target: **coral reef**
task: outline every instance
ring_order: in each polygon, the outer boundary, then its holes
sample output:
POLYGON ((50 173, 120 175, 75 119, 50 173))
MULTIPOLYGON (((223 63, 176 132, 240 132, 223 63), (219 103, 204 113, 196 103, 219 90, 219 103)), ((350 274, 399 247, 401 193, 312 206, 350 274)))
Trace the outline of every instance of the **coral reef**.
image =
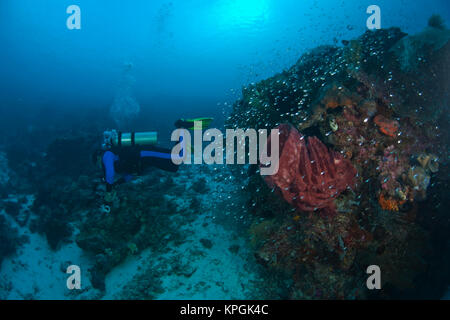
POLYGON ((439 170, 439 157, 433 154, 425 154, 421 153, 417 158, 417 160, 424 169, 429 172, 434 173, 438 172, 439 170))
POLYGON ((290 125, 284 124, 278 127, 280 134, 280 148, 279 171, 274 175, 266 176, 266 182, 272 187, 277 186, 283 195, 286 201, 303 211, 314 211, 320 209, 326 214, 334 214, 335 210, 334 199, 349 186, 353 186, 356 170, 351 163, 340 154, 328 149, 322 142, 315 137, 310 137, 306 140, 297 130, 290 125))
POLYGON ((378 200, 380 206, 383 210, 392 211, 399 211, 399 207, 405 203, 405 200, 398 200, 390 198, 385 198, 384 194, 382 193, 380 193, 378 200))
MULTIPOLYGON (((25 143, 20 138, 0 152, 0 261, 14 254, 25 239, 21 234, 22 226, 45 236, 39 246, 45 248, 45 240, 58 255, 63 244, 70 242, 94 264, 87 273, 100 298, 106 293, 106 277, 133 260, 137 270, 116 293, 116 298, 151 299, 165 297, 168 279, 175 279, 176 297, 201 297, 208 294, 212 283, 227 297, 249 296, 246 288, 255 285, 258 298, 315 299, 343 299, 440 297, 449 280, 450 252, 448 211, 449 203, 448 95, 449 31, 439 16, 432 16, 425 31, 415 35, 407 35, 397 28, 367 32, 357 39, 345 41, 343 47, 323 46, 306 53, 290 68, 270 78, 245 86, 226 123, 227 128, 280 129, 280 169, 276 175, 260 177, 258 165, 217 167, 203 174, 195 165, 174 174, 154 170, 107 193, 101 174, 90 163, 89 155, 97 142, 98 132, 57 132, 58 139, 47 144, 48 131, 34 136, 25 143), (369 291, 365 285, 367 266, 376 264, 382 269, 382 292, 369 291), (264 276, 253 284, 247 263, 250 258, 258 262, 257 269, 264 276), (226 284, 216 279, 217 274, 239 266, 240 273, 225 272, 223 278, 237 277, 226 284)), ((125 69, 125 78, 110 111, 117 124, 126 127, 139 112, 139 106, 131 92, 130 64, 125 69)), ((1 278, 0 289, 9 290, 12 284, 1 278)), ((31 291, 23 297, 32 298, 36 295, 31 291)))
MULTIPOLYGON (((133 183, 117 187, 113 195, 107 193, 105 200, 110 202, 110 213, 100 212, 99 207, 92 207, 79 227, 80 231, 76 238, 77 245, 94 256, 95 264, 91 271, 91 279, 94 286, 100 290, 104 290, 104 279, 107 273, 129 256, 139 254, 143 249, 151 248, 155 253, 162 252, 169 242, 182 239, 182 235, 175 229, 174 224, 170 217, 178 211, 175 204, 167 199, 164 195, 172 193, 170 188, 161 189, 160 185, 148 182, 156 178, 159 173, 155 172, 155 176, 151 175, 145 177, 147 182, 133 183)), ((171 188, 176 188, 174 183, 171 188)))
POLYGON ((33 205, 33 211, 37 214, 37 218, 33 219, 30 223, 30 228, 33 232, 37 232, 45 235, 51 248, 56 250, 60 243, 70 239, 73 232, 72 222, 80 219, 86 212, 89 207, 95 206, 99 200, 99 195, 101 191, 97 185, 99 181, 91 180, 86 176, 81 176, 74 180, 69 177, 59 176, 52 178, 50 175, 41 185, 37 192, 36 199, 33 205))
POLYGON ((409 169, 408 174, 408 180, 413 189, 414 193, 414 198, 420 200, 426 198, 426 191, 430 183, 430 176, 424 171, 426 170, 421 167, 417 166, 414 166, 409 169))
POLYGON ((28 196, 10 194, 2 200, 0 200, 0 210, 4 210, 7 215, 14 219, 17 224, 21 227, 25 226, 29 220, 31 213, 30 207, 34 200, 34 196, 28 196))
POLYGON ((202 177, 203 178, 200 178, 196 181, 193 184, 192 189, 197 192, 201 194, 207 193, 208 189, 206 182, 206 179, 202 177))
POLYGON ((401 154, 395 149, 394 144, 384 149, 383 156, 379 159, 377 168, 380 172, 378 177, 381 185, 381 191, 385 193, 390 197, 399 197, 402 201, 406 199, 405 195, 407 191, 404 187, 399 180, 401 176, 405 171, 408 165, 408 161, 406 156, 401 154))
MULTIPOLYGON (((436 190, 436 182, 443 188, 449 181, 440 173, 448 164, 447 136, 441 127, 446 122, 438 116, 448 113, 448 62, 449 56, 448 31, 439 18, 433 17, 425 31, 416 35, 407 35, 396 28, 367 32, 357 39, 345 42, 343 47, 320 47, 306 54, 292 67, 270 78, 243 88, 243 98, 235 103, 226 125, 231 128, 273 128, 280 125, 280 172, 263 179, 255 174, 243 182, 249 211, 256 219, 249 229, 249 238, 259 262, 266 267, 269 273, 279 275, 291 284, 284 288, 289 298, 385 298, 424 296, 420 289, 426 287, 426 281, 415 280, 429 278, 438 267, 429 263, 426 257, 439 255, 436 234, 448 232, 448 224, 438 224, 432 220, 434 215, 443 213, 440 204, 444 199, 431 193, 430 189, 436 190), (383 283, 386 288, 381 295, 365 289, 365 267, 376 263, 387 273, 383 283), (329 165, 334 158, 338 156, 343 176, 336 181, 331 178, 335 172, 329 165), (334 214, 314 214, 324 209, 334 214), (348 185, 353 191, 344 192, 348 185)), ((447 258, 439 257, 444 265, 447 258)))
POLYGON ((379 128, 380 131, 384 134, 391 137, 395 137, 397 133, 399 128, 399 124, 396 120, 388 119, 381 115, 377 115, 374 119, 374 121, 379 128))
POLYGON ((447 43, 450 38, 450 30, 446 29, 442 19, 439 15, 433 15, 429 20, 428 27, 418 34, 407 36, 398 41, 391 50, 393 50, 400 61, 400 65, 403 71, 410 71, 418 69, 418 64, 427 54, 427 50, 437 51, 443 47, 447 43))

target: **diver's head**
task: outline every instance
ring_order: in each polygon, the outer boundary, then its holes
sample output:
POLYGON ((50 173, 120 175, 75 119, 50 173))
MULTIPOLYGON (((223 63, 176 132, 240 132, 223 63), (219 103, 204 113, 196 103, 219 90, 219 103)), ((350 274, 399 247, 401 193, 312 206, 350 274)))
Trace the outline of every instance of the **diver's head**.
POLYGON ((112 130, 110 131, 104 131, 103 136, 102 148, 103 150, 107 150, 111 149, 114 144, 114 141, 117 141, 118 137, 118 133, 116 130, 112 130))

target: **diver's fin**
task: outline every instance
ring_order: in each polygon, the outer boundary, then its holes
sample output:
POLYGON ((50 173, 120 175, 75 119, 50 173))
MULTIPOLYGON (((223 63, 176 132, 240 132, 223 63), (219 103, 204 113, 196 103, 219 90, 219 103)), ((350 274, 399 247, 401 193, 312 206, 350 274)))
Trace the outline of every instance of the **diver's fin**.
MULTIPOLYGON (((202 129, 208 128, 213 120, 214 120, 214 118, 206 117, 201 117, 203 118, 189 119, 188 121, 193 123, 197 121, 201 122, 202 126, 202 129)), ((194 130, 194 125, 192 127, 194 130)))
POLYGON ((195 122, 201 122, 201 129, 204 129, 209 127, 211 122, 215 119, 214 118, 206 117, 199 117, 201 118, 189 119, 181 119, 179 120, 175 123, 176 127, 180 128, 184 128, 189 130, 200 129, 195 127, 195 122))

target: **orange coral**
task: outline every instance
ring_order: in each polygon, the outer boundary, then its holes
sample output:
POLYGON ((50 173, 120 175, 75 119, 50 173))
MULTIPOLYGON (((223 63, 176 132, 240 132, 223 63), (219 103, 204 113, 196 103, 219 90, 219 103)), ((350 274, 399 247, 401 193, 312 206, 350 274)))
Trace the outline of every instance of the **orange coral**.
POLYGON ((361 98, 357 95, 352 93, 346 88, 339 84, 334 83, 324 89, 321 96, 321 104, 327 109, 332 109, 336 108, 340 106, 352 106, 357 105, 361 98))
POLYGON ((394 211, 399 211, 399 206, 403 205, 405 202, 405 200, 398 200, 385 198, 383 194, 380 194, 379 197, 378 201, 380 205, 383 210, 394 211))
POLYGON ((375 124, 377 125, 382 133, 391 137, 395 137, 397 132, 399 128, 399 124, 397 121, 388 119, 385 117, 381 115, 377 115, 374 119, 375 124))
POLYGON ((325 100, 323 100, 326 107, 327 108, 333 109, 338 107, 341 106, 350 106, 354 104, 352 100, 350 98, 346 97, 341 97, 337 96, 337 97, 330 98, 325 100))

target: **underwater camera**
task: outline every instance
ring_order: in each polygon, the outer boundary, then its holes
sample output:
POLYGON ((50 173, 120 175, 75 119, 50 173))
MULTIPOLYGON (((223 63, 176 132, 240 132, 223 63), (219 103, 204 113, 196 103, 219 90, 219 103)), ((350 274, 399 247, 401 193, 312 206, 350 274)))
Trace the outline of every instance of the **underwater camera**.
POLYGON ((144 146, 153 145, 157 143, 157 132, 133 132, 125 133, 119 132, 115 130, 105 131, 103 134, 103 141, 102 148, 105 150, 109 149, 112 147, 118 147, 137 146, 135 145, 144 146))

